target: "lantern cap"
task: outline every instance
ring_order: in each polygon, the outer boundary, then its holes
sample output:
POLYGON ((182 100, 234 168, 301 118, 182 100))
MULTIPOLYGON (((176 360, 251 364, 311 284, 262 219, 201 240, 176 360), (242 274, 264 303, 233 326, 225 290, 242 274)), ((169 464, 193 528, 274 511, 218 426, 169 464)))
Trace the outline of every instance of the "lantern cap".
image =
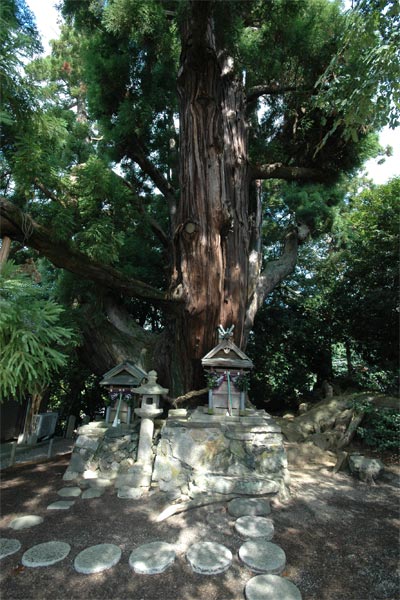
POLYGON ((167 394, 169 390, 166 388, 164 388, 157 383, 157 372, 153 370, 147 374, 148 381, 135 389, 135 393, 142 395, 162 395, 167 394))

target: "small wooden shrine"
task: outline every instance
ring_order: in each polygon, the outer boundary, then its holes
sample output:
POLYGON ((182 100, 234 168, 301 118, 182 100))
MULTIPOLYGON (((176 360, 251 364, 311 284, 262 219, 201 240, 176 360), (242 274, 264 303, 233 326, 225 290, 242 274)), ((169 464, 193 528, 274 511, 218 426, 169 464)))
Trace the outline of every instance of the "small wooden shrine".
POLYGON ((128 360, 123 361, 104 374, 100 384, 108 388, 109 393, 111 400, 111 405, 107 407, 106 416, 106 423, 111 423, 115 427, 120 424, 130 424, 133 412, 130 404, 133 404, 134 395, 137 394, 136 390, 142 383, 148 379, 148 375, 141 367, 128 360))
POLYGON ((254 366, 250 358, 232 342, 234 324, 229 329, 225 330, 221 325, 218 329, 219 342, 201 361, 205 370, 209 390, 208 397, 208 407, 209 413, 220 413, 234 415, 244 413, 245 407, 245 399, 249 384, 249 372, 254 366))

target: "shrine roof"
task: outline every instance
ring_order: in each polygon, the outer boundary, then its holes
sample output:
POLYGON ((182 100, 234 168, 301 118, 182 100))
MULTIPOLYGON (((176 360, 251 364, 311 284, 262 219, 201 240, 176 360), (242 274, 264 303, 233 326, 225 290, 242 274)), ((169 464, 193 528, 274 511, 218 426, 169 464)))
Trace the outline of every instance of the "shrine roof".
POLYGON ((250 358, 231 341, 231 339, 224 339, 207 354, 201 360, 203 367, 207 367, 245 369, 252 369, 254 366, 250 358))
POLYGON ((136 387, 140 385, 144 379, 148 378, 147 373, 140 367, 134 363, 128 360, 127 360, 117 365, 103 375, 103 379, 100 381, 100 385, 105 385, 109 386, 113 385, 118 386, 127 386, 136 387))

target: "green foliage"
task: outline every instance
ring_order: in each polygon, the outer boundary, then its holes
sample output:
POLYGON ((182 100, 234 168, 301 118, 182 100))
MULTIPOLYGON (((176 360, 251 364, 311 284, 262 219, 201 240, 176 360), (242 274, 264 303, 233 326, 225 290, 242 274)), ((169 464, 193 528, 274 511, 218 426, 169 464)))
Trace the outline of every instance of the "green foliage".
POLYGON ((0 273, 0 401, 12 397, 19 398, 28 393, 40 392, 49 382, 56 371, 66 363, 66 349, 74 344, 75 337, 72 329, 63 325, 61 319, 63 309, 53 301, 45 299, 38 285, 33 284, 28 276, 21 272, 11 263, 5 263, 0 273))
POLYGON ((399 410, 381 408, 377 408, 369 399, 362 400, 354 400, 352 404, 352 408, 359 413, 363 412, 365 415, 362 427, 357 428, 357 433, 364 441, 368 445, 379 450, 392 450, 397 451, 400 443, 400 414, 399 410))
MULTIPOLYGON (((289 278, 273 293, 257 316, 248 350, 255 364, 252 380, 252 394, 258 405, 268 401, 273 408, 283 404, 296 405, 301 397, 306 396, 325 379, 336 382, 343 388, 365 389, 397 394, 399 355, 398 332, 398 291, 399 287, 398 260, 400 217, 398 209, 399 179, 395 178, 388 184, 364 190, 331 208, 330 217, 333 221, 333 229, 327 234, 300 247, 299 265, 293 277, 289 278)), ((290 221, 290 213, 296 211, 303 197, 307 201, 306 191, 295 186, 287 192, 285 188, 273 186, 268 213, 271 218, 266 234, 272 242, 281 238, 279 218, 283 220, 283 227, 290 221), (280 199, 279 190, 286 192, 280 199)), ((323 231, 323 221, 316 226, 323 231)), ((269 251, 268 259, 274 258, 273 252, 269 251)))
POLYGON ((316 105, 323 110, 333 109, 336 114, 332 127, 327 133, 319 146, 320 150, 334 132, 341 127, 345 141, 358 141, 359 136, 372 129, 380 128, 387 124, 394 128, 400 124, 400 88, 398 75, 400 71, 400 10, 397 0, 359 0, 354 3, 354 8, 348 11, 340 37, 339 49, 332 57, 327 68, 316 84, 318 93, 315 97, 316 105))
POLYGON ((400 224, 400 215, 398 209, 398 200, 400 192, 400 178, 396 178, 387 184, 366 190, 350 200, 345 211, 336 226, 336 251, 332 253, 325 265, 326 271, 320 274, 331 282, 327 299, 335 319, 341 328, 342 335, 354 340, 355 348, 369 365, 377 367, 382 370, 396 373, 399 363, 398 324, 398 291, 399 287, 398 256, 400 224))

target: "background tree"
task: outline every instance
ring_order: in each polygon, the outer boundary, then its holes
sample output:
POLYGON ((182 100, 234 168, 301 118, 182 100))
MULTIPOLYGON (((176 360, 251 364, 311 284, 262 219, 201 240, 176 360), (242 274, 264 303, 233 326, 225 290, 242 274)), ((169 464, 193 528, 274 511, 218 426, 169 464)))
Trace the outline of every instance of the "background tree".
POLYGON ((301 400, 321 397, 314 390, 321 392, 322 381, 327 380, 339 391, 362 388, 394 395, 398 393, 399 341, 398 332, 399 315, 398 294, 399 285, 398 262, 400 219, 398 211, 399 177, 380 187, 371 185, 359 193, 348 194, 347 200, 336 212, 333 226, 328 233, 302 247, 300 264, 293 275, 271 294, 256 319, 248 350, 256 365, 252 383, 252 395, 259 406, 266 401, 271 410, 282 410, 296 407, 301 400))
MULTIPOLYGON (((346 108, 315 103, 316 86, 340 48, 341 34, 347 22, 338 4, 323 0, 254 2, 173 2, 117 0, 104 4, 65 0, 62 7, 68 23, 50 61, 30 65, 29 72, 47 83, 40 86, 41 99, 34 116, 26 120, 26 131, 6 154, 15 182, 0 201, 1 232, 45 256, 56 266, 73 273, 68 286, 70 302, 94 318, 83 320, 84 343, 81 356, 100 374, 127 356, 156 368, 173 395, 199 385, 201 377, 200 358, 214 345, 217 326, 235 324, 235 342, 245 348, 255 317, 270 292, 293 271, 299 248, 311 231, 327 228, 332 207, 341 200, 340 188, 333 187, 343 173, 351 173, 360 166, 368 148, 367 129, 349 140, 345 137, 346 118, 335 124, 346 108), (270 236, 269 191, 260 181, 278 179, 292 183, 285 195, 285 224, 280 241, 270 236), (263 117, 258 116, 261 98, 264 109, 263 117)), ((374 91, 369 87, 363 99, 368 107, 374 103, 374 91)), ((384 38, 378 33, 373 40, 378 48, 384 38)), ((349 55, 349 62, 358 68, 355 53, 349 55)), ((358 23, 365 23, 360 9, 358 23)))
POLYGON ((29 395, 30 400, 30 408, 24 430, 24 434, 29 435, 33 415, 38 412, 43 392, 53 376, 67 361, 66 349, 71 348, 76 340, 73 330, 62 322, 63 308, 53 301, 45 298, 44 290, 32 281, 29 275, 17 269, 13 263, 4 263, 0 270, 0 402, 9 398, 21 400, 29 395))

